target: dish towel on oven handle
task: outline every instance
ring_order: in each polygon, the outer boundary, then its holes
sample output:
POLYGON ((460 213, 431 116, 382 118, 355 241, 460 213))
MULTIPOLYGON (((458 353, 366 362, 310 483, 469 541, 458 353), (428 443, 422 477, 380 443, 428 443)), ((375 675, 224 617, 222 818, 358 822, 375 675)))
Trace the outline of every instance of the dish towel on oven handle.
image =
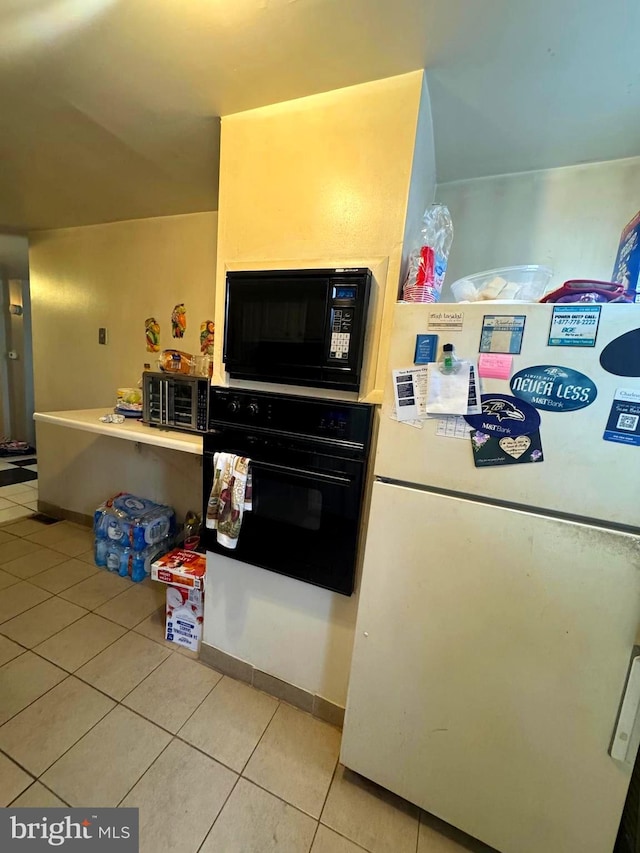
POLYGON ((217 530, 217 543, 232 550, 236 547, 244 513, 252 509, 252 482, 250 462, 249 458, 229 453, 222 452, 214 454, 213 479, 212 487, 207 507, 206 528, 217 530))

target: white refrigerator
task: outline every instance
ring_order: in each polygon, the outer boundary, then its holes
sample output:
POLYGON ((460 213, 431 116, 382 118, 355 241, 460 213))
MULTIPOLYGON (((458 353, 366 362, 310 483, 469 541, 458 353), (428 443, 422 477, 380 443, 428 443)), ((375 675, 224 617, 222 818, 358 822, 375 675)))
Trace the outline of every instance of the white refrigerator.
POLYGON ((485 304, 435 305, 398 304, 390 348, 389 377, 382 409, 341 758, 345 765, 504 853, 609 853, 613 849, 637 747, 636 702, 627 695, 626 724, 616 727, 639 624, 640 608, 640 428, 640 306, 604 304, 599 311, 559 311, 551 305, 485 304), (393 370, 413 366, 417 335, 438 334, 437 346, 452 342, 456 357, 476 361, 484 348, 482 373, 509 373, 507 378, 482 378, 482 400, 495 415, 474 425, 491 442, 475 450, 471 437, 436 419, 423 420, 421 428, 394 420, 393 370), (523 411, 529 442, 508 432, 514 410, 523 411), (609 753, 613 741, 618 759, 609 753))

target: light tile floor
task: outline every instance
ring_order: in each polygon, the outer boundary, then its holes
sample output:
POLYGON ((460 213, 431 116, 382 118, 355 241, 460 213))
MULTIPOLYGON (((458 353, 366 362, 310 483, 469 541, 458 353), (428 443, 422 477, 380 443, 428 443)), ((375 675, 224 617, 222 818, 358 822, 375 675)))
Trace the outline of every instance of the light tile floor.
POLYGON ((0 806, 132 806, 140 808, 141 853, 388 853, 459 853, 489 849, 342 767, 339 762, 340 731, 262 692, 202 665, 194 654, 163 641, 164 587, 149 581, 136 585, 93 566, 90 531, 65 521, 47 526, 29 519, 0 525, 0 806))

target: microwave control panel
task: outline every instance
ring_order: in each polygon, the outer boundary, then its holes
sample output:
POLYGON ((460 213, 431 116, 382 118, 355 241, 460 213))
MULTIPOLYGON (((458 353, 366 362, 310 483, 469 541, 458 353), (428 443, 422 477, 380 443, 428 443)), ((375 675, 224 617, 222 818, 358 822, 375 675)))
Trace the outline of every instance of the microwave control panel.
POLYGON ((333 288, 331 311, 331 338, 329 352, 330 359, 343 360, 348 360, 354 318, 357 293, 357 287, 341 285, 333 288))

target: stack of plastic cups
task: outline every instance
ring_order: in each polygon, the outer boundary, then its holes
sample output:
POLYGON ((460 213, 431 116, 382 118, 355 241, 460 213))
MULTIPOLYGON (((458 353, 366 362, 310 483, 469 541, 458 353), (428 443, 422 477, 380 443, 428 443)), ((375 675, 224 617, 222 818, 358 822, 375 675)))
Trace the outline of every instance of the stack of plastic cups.
POLYGON ((436 287, 435 268, 435 252, 430 246, 421 246, 417 268, 403 289, 403 297, 406 302, 433 303, 439 301, 439 292, 436 287))

